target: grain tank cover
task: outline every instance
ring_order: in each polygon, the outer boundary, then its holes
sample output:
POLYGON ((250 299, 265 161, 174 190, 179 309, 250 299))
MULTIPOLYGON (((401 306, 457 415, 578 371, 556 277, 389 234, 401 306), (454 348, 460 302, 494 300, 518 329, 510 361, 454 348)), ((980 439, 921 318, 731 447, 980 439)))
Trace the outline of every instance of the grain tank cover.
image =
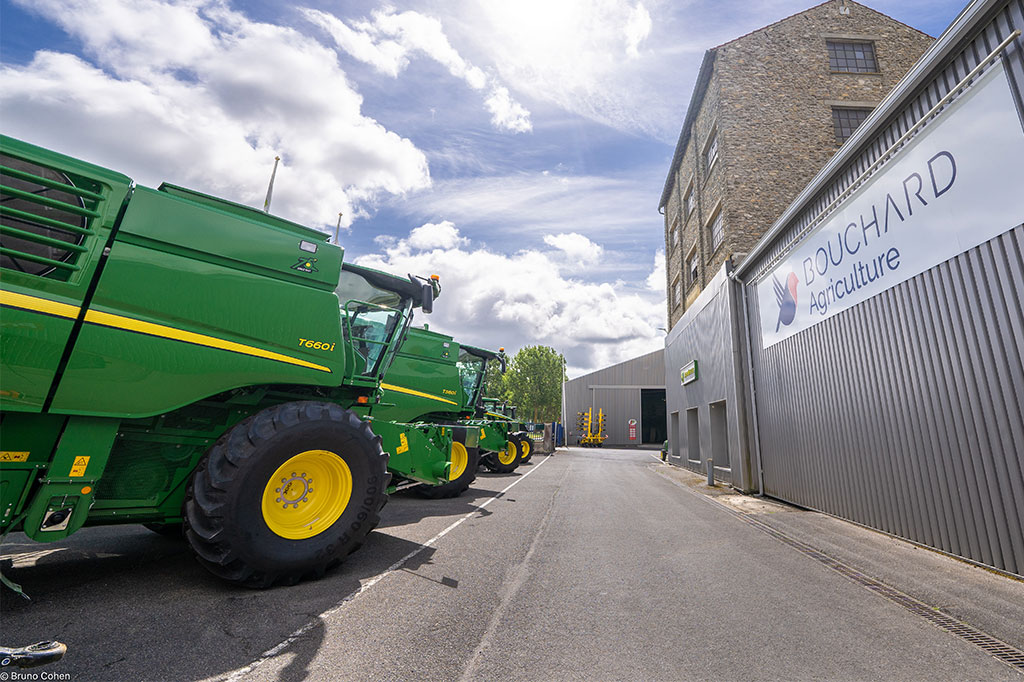
POLYGON ((158 191, 137 185, 118 235, 119 240, 143 244, 154 251, 183 256, 191 260, 202 261, 259 276, 288 281, 328 291, 335 288, 343 256, 343 250, 327 242, 325 234, 251 208, 164 183, 158 191))

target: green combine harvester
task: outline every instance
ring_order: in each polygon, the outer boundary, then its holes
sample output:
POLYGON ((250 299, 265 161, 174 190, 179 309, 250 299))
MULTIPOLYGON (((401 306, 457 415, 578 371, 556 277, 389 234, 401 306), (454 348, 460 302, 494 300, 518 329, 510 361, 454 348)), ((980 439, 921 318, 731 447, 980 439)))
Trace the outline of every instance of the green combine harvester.
POLYGON ((496 358, 504 369, 505 359, 503 349, 496 352, 458 343, 450 336, 423 328, 411 328, 382 383, 385 394, 375 414, 393 421, 445 423, 478 429, 479 439, 475 447, 467 443, 466 453, 453 449, 451 481, 438 486, 424 485, 416 487, 417 492, 429 497, 454 497, 465 491, 475 478, 478 462, 495 472, 508 473, 514 470, 522 460, 523 444, 528 440, 524 434, 510 429, 511 421, 501 415, 487 415, 481 398, 488 360, 496 358))
POLYGON ((518 463, 527 463, 532 456, 533 442, 528 435, 526 424, 518 420, 517 415, 518 408, 496 398, 484 398, 480 416, 493 420, 507 423, 507 429, 518 436, 520 455, 518 463))
POLYGON ((18 530, 37 541, 61 540, 85 525, 144 524, 159 531, 183 532, 201 564, 225 580, 256 588, 317 577, 357 548, 378 522, 388 491, 406 483, 436 485, 448 482, 451 453, 459 433, 448 425, 398 423, 375 418, 381 382, 417 306, 428 313, 439 290, 436 281, 398 277, 343 262, 343 251, 320 233, 269 214, 168 184, 155 190, 137 185, 124 175, 7 137, 0 137, 0 303, 3 317, 0 386, 0 534, 18 530))

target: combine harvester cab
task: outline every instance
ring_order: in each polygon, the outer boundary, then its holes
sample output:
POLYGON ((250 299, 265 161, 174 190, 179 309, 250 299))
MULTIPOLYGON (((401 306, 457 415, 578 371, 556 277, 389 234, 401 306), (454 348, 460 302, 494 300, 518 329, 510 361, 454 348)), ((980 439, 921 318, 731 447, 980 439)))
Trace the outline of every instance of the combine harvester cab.
POLYGON ((523 431, 514 429, 512 423, 502 415, 488 410, 487 405, 492 400, 482 396, 486 379, 487 363, 491 360, 498 361, 501 373, 505 372, 507 361, 503 347, 496 352, 464 344, 460 346, 460 371, 462 375, 468 416, 464 421, 480 428, 481 464, 494 472, 507 473, 513 471, 528 458, 527 438, 523 431))
POLYGON ((143 523, 158 531, 183 533, 203 566, 226 580, 256 588, 319 576, 356 548, 377 523, 391 477, 431 484, 447 481, 448 450, 442 446, 385 454, 380 441, 417 443, 420 431, 410 426, 371 422, 380 383, 417 306, 429 311, 438 289, 434 282, 396 277, 343 263, 343 251, 321 233, 265 213, 168 184, 156 190, 136 185, 124 175, 6 137, 0 137, 0 238, 0 303, 3 315, 0 385, 0 533, 18 529, 37 541, 61 540, 84 525, 143 523))

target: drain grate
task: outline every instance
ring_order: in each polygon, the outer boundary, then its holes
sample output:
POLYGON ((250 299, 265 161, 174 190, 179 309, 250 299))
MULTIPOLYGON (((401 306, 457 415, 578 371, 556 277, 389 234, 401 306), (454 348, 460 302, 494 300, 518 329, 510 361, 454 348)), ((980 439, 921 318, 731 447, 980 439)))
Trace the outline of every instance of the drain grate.
POLYGON ((696 491, 691 492, 712 503, 770 536, 797 550, 856 583, 886 598, 913 613, 924 618, 940 628, 977 646, 989 654, 1014 668, 1024 671, 1024 651, 1007 644, 920 601, 860 572, 806 544, 787 535, 749 515, 735 510, 726 505, 696 491))

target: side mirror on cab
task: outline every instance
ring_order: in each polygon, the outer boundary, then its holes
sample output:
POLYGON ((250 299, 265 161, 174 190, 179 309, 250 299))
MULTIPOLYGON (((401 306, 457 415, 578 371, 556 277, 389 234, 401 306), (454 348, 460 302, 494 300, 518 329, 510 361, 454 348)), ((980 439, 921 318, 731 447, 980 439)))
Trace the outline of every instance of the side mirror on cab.
POLYGON ((434 290, 431 283, 423 283, 421 287, 422 295, 422 301, 421 305, 423 313, 431 313, 433 308, 434 290))

